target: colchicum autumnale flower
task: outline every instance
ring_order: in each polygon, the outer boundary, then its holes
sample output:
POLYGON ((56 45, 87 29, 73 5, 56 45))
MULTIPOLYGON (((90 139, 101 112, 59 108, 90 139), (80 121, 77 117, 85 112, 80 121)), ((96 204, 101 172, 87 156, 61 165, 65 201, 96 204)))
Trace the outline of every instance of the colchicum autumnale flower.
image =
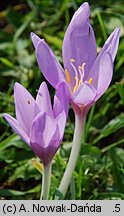
POLYGON ((25 142, 31 147, 34 152, 42 161, 46 167, 52 159, 59 147, 62 141, 63 135, 68 113, 68 104, 69 106, 68 98, 65 93, 65 85, 63 84, 60 85, 54 97, 54 101, 53 110, 51 104, 49 92, 47 86, 44 81, 40 86, 35 100, 27 90, 23 86, 18 83, 15 83, 14 90, 14 95, 16 115, 16 119, 8 114, 4 114, 4 117, 14 130, 22 139, 25 142))
POLYGON ((45 77, 54 88, 57 89, 60 83, 64 81, 67 85, 70 93, 70 100, 72 104, 75 109, 82 108, 86 107, 86 113, 96 100, 97 101, 101 97, 108 87, 110 83, 112 78, 113 68, 113 64, 116 54, 118 46, 119 40, 119 28, 116 28, 113 33, 109 36, 102 49, 98 56, 97 55, 96 42, 93 29, 92 28, 89 21, 90 13, 90 9, 88 3, 83 3, 73 16, 71 21, 66 31, 64 38, 62 49, 63 57, 64 69, 63 69, 50 48, 45 41, 33 33, 31 33, 32 42, 36 50, 36 55, 39 66, 42 72, 45 77))
POLYGON ((84 126, 87 113, 92 105, 102 96, 107 89, 111 81, 113 72, 113 64, 117 51, 118 47, 120 30, 116 28, 106 41, 98 56, 97 57, 97 52, 95 36, 89 19, 90 15, 90 10, 89 6, 87 2, 84 2, 80 7, 74 14, 70 23, 67 29, 64 37, 62 49, 64 69, 62 67, 55 56, 50 48, 47 44, 44 39, 40 39, 38 36, 31 32, 31 36, 34 47, 35 47, 38 64, 42 72, 45 77, 56 90, 63 81, 68 88, 69 94, 69 98, 74 110, 75 114, 75 128, 74 135, 71 152, 67 167, 61 182, 59 189, 63 194, 64 197, 65 195, 71 179, 72 174, 74 170, 79 153, 82 139, 82 134, 84 126))

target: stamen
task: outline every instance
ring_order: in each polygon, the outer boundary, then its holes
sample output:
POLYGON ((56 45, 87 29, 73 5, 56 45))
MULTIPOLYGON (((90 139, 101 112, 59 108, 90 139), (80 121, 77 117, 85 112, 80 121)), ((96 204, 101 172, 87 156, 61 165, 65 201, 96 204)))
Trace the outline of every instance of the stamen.
POLYGON ((87 63, 83 63, 82 66, 82 73, 81 78, 81 82, 83 82, 84 74, 84 68, 86 64, 87 63))
POLYGON ((70 62, 75 62, 75 59, 70 59, 70 62))
POLYGON ((83 81, 82 83, 80 79, 79 81, 79 85, 83 84, 83 81))
POLYGON ((69 73, 67 69, 65 69, 66 79, 67 83, 70 84, 71 80, 70 74, 69 73))
POLYGON ((92 80, 94 79, 90 78, 88 82, 90 84, 92 84, 92 80))
POLYGON ((77 67, 79 68, 77 69, 82 70, 82 67, 80 66, 77 67))
MULTIPOLYGON (((74 94, 78 88, 79 86, 83 85, 84 81, 83 78, 84 80, 84 72, 85 74, 84 68, 86 64, 87 63, 83 63, 80 67, 79 65, 77 69, 74 64, 75 63, 75 59, 71 58, 73 59, 70 59, 70 63, 75 73, 75 78, 74 76, 75 81, 75 85, 72 92, 72 90, 70 91, 74 94)), ((68 71, 69 70, 65 70, 67 83, 69 83, 70 85, 71 79, 70 75, 68 71)), ((88 81, 89 84, 92 84, 92 76, 88 81)))
POLYGON ((78 79, 79 81, 78 77, 78 73, 76 68, 73 63, 74 62, 76 61, 74 59, 70 59, 70 61, 71 65, 74 70, 75 74, 76 85, 78 85, 78 79))
POLYGON ((84 67, 86 63, 83 63, 81 67, 80 65, 78 68, 80 75, 80 79, 79 83, 82 84, 83 84, 84 72, 84 67))
POLYGON ((74 86, 73 93, 74 94, 77 89, 79 85, 78 84, 74 86))
POLYGON ((84 71, 84 67, 86 64, 87 63, 83 63, 82 66, 82 71, 84 71))
POLYGON ((79 65, 78 70, 80 74, 80 76, 79 85, 83 83, 83 79, 84 73, 82 73, 83 71, 82 72, 82 67, 80 66, 79 65))

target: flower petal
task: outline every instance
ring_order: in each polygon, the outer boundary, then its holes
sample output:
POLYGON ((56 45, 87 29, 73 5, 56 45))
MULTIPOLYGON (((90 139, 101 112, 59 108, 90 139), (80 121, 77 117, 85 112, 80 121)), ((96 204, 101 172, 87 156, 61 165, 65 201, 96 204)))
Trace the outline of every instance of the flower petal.
POLYGON ((56 91, 56 93, 54 97, 54 102, 53 109, 54 117, 56 118, 60 113, 64 111, 66 115, 66 119, 68 115, 69 105, 69 92, 67 87, 65 83, 61 83, 56 91))
POLYGON ((22 127, 25 131, 28 136, 29 136, 32 122, 34 118, 34 105, 35 101, 33 97, 31 95, 23 86, 18 83, 15 83, 14 88, 14 97, 16 109, 16 116, 17 120, 22 127))
POLYGON ((60 139, 62 140, 64 133, 66 123, 67 119, 66 115, 64 111, 63 111, 57 116, 56 120, 58 125, 60 135, 60 139))
POLYGON ((96 95, 96 91, 94 87, 90 84, 87 82, 86 81, 83 85, 78 88, 73 97, 73 101, 75 104, 85 106, 92 102, 94 100, 95 100, 96 95))
POLYGON ((45 77, 54 88, 57 88, 60 83, 62 82, 66 82, 65 77, 65 73, 63 69, 58 61, 50 48, 44 40, 40 40, 36 47, 36 55, 38 63, 39 66, 42 72, 45 77))
POLYGON ((40 39, 35 33, 31 32, 30 37, 31 35, 32 42, 35 48, 36 48, 39 42, 43 40, 44 39, 40 39))
POLYGON ((21 126, 16 119, 11 116, 7 114, 5 114, 3 115, 6 120, 17 134, 21 137, 24 142, 26 142, 30 147, 30 139, 27 135, 23 128, 21 126))
POLYGON ((99 62, 98 61, 96 65, 94 65, 94 68, 98 71, 97 74, 98 77, 95 79, 97 79, 96 83, 97 81, 97 96, 95 100, 95 101, 99 99, 104 93, 107 89, 110 84, 112 78, 113 72, 113 65, 112 58, 110 54, 111 53, 106 52, 101 58, 99 62))
POLYGON ((41 84, 37 94, 36 100, 37 106, 38 104, 39 109, 41 112, 45 112, 51 116, 53 116, 53 113, 51 103, 50 97, 49 93, 48 88, 45 82, 41 82, 43 83, 41 84))
MULTIPOLYGON (((109 52, 111 56, 112 60, 113 61, 114 61, 117 51, 119 40, 120 29, 118 28, 117 27, 114 31, 109 37, 105 43, 101 51, 97 57, 88 75, 86 79, 89 80, 91 77, 93 81, 93 85, 96 89, 97 87, 97 85, 98 81, 97 81, 99 74, 99 66, 101 59, 104 54, 109 52)), ((111 74, 111 71, 110 72, 111 74)))
POLYGON ((74 59, 75 61, 74 63, 76 68, 78 69, 78 66, 80 66, 84 63, 86 63, 85 68, 85 74, 87 74, 89 72, 92 65, 95 59, 97 54, 96 47, 96 43, 94 33, 92 28, 89 22, 90 11, 88 3, 85 3, 80 6, 80 7, 75 13, 70 24, 67 29, 65 35, 63 43, 63 58, 65 69, 67 69, 71 75, 71 78, 72 88, 75 84, 75 79, 74 81, 75 74, 73 69, 70 63, 70 59, 74 59))
POLYGON ((45 165, 51 160, 58 148, 60 143, 60 137, 58 127, 56 123, 55 119, 51 118, 48 114, 44 113, 39 113, 39 114, 35 119, 33 122, 32 126, 31 135, 31 146, 36 155, 42 160, 45 165))
POLYGON ((39 113, 37 117, 34 120, 32 125, 31 134, 31 142, 35 142, 39 143, 43 148, 44 146, 44 148, 48 146, 50 141, 53 136, 53 135, 55 132, 57 125, 57 123, 54 118, 53 118, 46 113, 39 113))
POLYGON ((119 28, 116 28, 108 38, 105 43, 99 55, 99 58, 102 58, 100 57, 104 54, 102 53, 109 52, 112 58, 113 61, 113 63, 117 52, 119 42, 120 30, 119 28))
MULTIPOLYGON (((98 88, 98 83, 100 83, 100 79, 104 80, 105 83, 104 84, 105 89, 104 92, 108 87, 108 86, 110 83, 112 76, 112 70, 113 66, 111 62, 111 60, 112 60, 113 62, 117 51, 119 41, 119 37, 120 31, 118 27, 110 36, 107 40, 98 56, 97 57, 91 69, 89 75, 88 73, 87 79, 88 81, 91 77, 92 79, 92 85, 97 89, 100 89, 100 87, 98 88), (107 64, 107 61, 105 66, 105 62, 104 64, 104 69, 104 71, 103 68, 102 66, 102 72, 100 68, 100 64, 103 64, 104 60, 104 58, 107 59, 109 59, 107 64), (110 68, 111 68, 109 72, 108 68, 108 64, 110 68), (112 57, 110 61, 110 56, 112 57), (106 76, 106 72, 108 73, 106 76), (106 69, 107 66, 107 71, 106 69), (105 80, 106 77, 106 82, 105 80)), ((102 91, 101 91, 101 92, 105 93, 102 91)))

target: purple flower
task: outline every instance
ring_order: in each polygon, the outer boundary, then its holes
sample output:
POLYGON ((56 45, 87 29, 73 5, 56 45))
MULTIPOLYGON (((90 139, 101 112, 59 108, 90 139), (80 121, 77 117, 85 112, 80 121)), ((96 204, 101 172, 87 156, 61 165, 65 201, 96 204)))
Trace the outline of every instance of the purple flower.
POLYGON ((22 139, 25 142, 31 147, 34 152, 42 161, 45 166, 51 161, 54 155, 60 146, 63 136, 68 113, 69 104, 67 95, 65 94, 66 88, 65 84, 63 82, 58 88, 54 97, 54 104, 52 109, 49 92, 47 86, 45 82, 43 82, 39 89, 35 100, 27 90, 21 85, 19 83, 15 83, 14 90, 14 95, 16 114, 16 119, 11 116, 7 114, 4 114, 4 117, 8 122, 11 126, 22 139))
POLYGON ((86 107, 88 110, 94 102, 98 100, 101 97, 108 87, 111 81, 113 72, 113 64, 116 54, 118 46, 119 40, 119 35, 120 31, 118 27, 114 31, 109 37, 105 43, 99 55, 97 57, 96 42, 94 32, 91 26, 89 21, 90 11, 88 3, 83 3, 73 16, 71 21, 66 31, 64 38, 62 50, 63 56, 64 70, 45 41, 33 33, 31 33, 31 37, 36 51, 36 55, 39 66, 42 72, 45 77, 56 90, 61 82, 65 82, 68 87, 70 94, 70 100, 74 108, 82 108, 86 107))

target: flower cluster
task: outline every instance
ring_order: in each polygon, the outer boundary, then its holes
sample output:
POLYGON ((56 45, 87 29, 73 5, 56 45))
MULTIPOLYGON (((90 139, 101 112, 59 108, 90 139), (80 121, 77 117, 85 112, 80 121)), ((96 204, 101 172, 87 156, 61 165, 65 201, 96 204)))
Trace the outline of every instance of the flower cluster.
MULTIPOLYGON (((74 169, 79 152, 81 143, 82 134, 84 123, 87 113, 93 104, 104 94, 111 82, 113 71, 113 64, 117 51, 118 47, 120 30, 117 27, 109 37, 98 55, 97 54, 96 42, 94 32, 89 19, 90 15, 90 11, 88 3, 83 3, 80 7, 74 14, 65 34, 63 42, 62 50, 64 69, 60 64, 52 51, 44 39, 40 39, 36 34, 31 33, 31 38, 35 48, 38 65, 46 79, 56 90, 54 100, 53 109, 51 104, 49 92, 45 82, 42 83, 39 89, 35 100, 24 87, 17 83, 15 84, 14 91, 14 95, 16 115, 16 119, 7 114, 3 114, 5 118, 18 135, 29 145, 37 156, 42 160, 44 167, 47 167, 61 144, 67 119, 68 115, 69 103, 70 102, 74 110, 76 119, 74 137, 70 158, 64 176, 60 185, 60 189, 64 195, 65 195, 74 169)), ((43 185, 47 180, 48 170, 46 169, 44 176, 43 185)), ((48 193, 48 190, 44 189, 43 194, 48 193)))

